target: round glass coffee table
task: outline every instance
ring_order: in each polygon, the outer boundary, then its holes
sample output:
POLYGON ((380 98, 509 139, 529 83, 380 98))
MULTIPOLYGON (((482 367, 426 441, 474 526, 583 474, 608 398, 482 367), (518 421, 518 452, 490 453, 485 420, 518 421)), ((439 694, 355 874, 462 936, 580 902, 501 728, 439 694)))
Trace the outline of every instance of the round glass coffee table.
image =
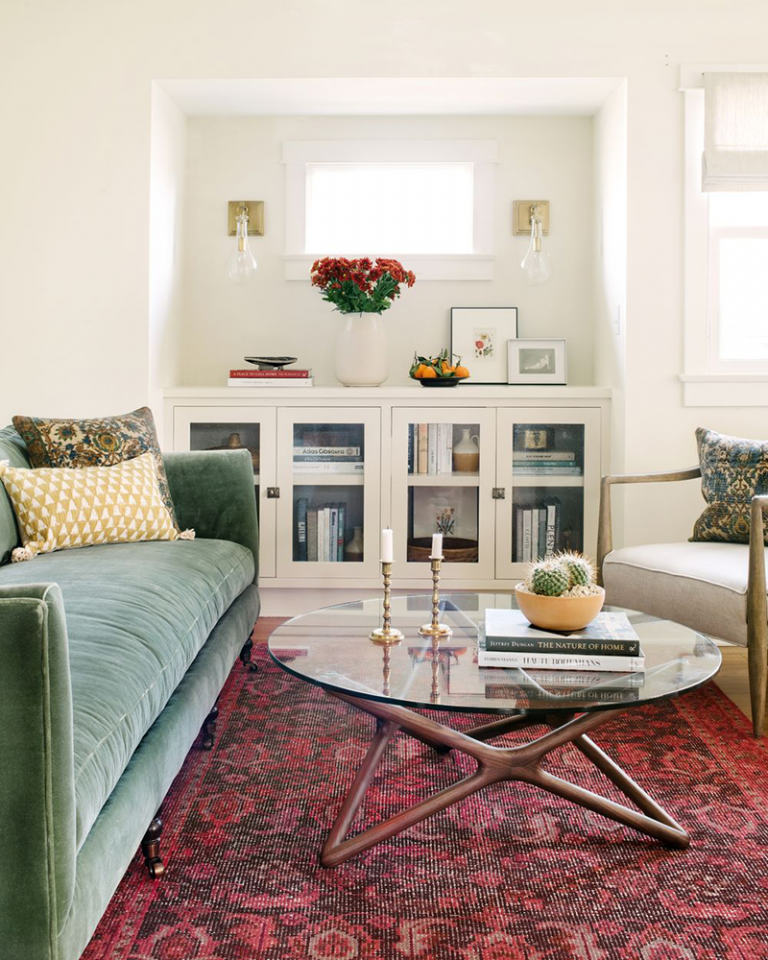
POLYGON ((709 682, 719 670, 722 656, 713 640, 675 623, 626 610, 645 656, 645 673, 631 674, 477 667, 478 630, 488 608, 515 608, 514 597, 507 595, 459 593, 442 597, 440 620, 452 629, 451 636, 439 640, 419 635, 419 627, 431 618, 431 596, 394 597, 391 622, 405 634, 400 642, 382 646, 371 641, 368 634, 380 624, 381 600, 368 600, 325 608, 284 622, 269 638, 269 654, 280 667, 299 678, 319 686, 330 695, 377 718, 377 731, 323 848, 320 860, 331 867, 389 838, 487 786, 502 781, 524 781, 675 847, 686 848, 690 841, 687 832, 586 735, 622 712, 687 693, 709 682), (350 838, 347 834, 391 738, 399 730, 441 753, 456 750, 473 757, 478 766, 471 775, 400 813, 350 838), (638 809, 629 808, 546 772, 540 765, 546 754, 570 742, 611 780, 638 809), (424 709, 450 714, 499 714, 500 718, 462 732, 415 712, 424 709), (505 746, 487 743, 510 731, 537 726, 545 729, 534 739, 505 746))

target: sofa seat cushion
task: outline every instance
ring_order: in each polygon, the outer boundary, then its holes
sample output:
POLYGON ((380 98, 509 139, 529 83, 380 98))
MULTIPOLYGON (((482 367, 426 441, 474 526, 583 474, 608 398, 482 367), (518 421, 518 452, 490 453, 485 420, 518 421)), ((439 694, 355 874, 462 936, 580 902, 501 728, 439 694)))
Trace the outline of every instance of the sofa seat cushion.
POLYGON ((686 542, 636 546, 615 550, 605 558, 603 574, 607 602, 679 622, 708 635, 742 644, 747 643, 746 602, 749 545, 718 542, 686 542))
POLYGON ((250 550, 232 542, 216 540, 170 541, 102 545, 41 555, 32 563, 0 566, 0 584, 55 582, 60 586, 65 605, 70 652, 74 722, 74 758, 77 850, 81 847, 141 739, 162 710, 219 619, 254 578, 254 562, 250 550))

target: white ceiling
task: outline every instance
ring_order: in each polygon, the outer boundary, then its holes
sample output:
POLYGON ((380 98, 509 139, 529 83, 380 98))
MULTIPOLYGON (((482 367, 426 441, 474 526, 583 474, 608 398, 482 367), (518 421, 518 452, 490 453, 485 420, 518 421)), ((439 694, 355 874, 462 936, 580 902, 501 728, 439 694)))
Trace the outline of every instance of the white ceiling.
POLYGON ((616 78, 474 78, 319 78, 220 80, 163 80, 157 82, 185 114, 206 116, 301 115, 502 115, 509 114, 592 115, 623 80, 616 78))

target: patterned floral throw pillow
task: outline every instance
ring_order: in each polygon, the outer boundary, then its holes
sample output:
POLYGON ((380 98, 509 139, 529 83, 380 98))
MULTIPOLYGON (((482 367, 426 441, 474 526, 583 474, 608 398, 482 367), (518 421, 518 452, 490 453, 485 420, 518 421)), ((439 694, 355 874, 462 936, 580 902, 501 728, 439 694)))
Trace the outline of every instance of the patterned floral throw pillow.
POLYGON ((699 427, 696 432, 702 478, 702 493, 707 503, 706 508, 695 524, 692 541, 719 541, 737 543, 749 543, 751 501, 754 496, 768 493, 768 442, 733 437, 699 427))
POLYGON ((14 506, 23 546, 12 551, 12 562, 34 559, 38 553, 49 553, 57 550, 107 543, 159 540, 194 539, 194 531, 179 534, 161 497, 152 453, 148 453, 109 467, 88 467, 77 470, 54 468, 14 468, 6 461, 0 462, 0 478, 14 506))
POLYGON ((159 446, 152 411, 147 407, 143 407, 125 415, 95 419, 80 420, 37 418, 18 416, 13 417, 13 425, 26 444, 32 468, 51 467, 80 468, 96 466, 110 466, 136 457, 148 452, 153 456, 161 495, 175 527, 179 529, 159 446))

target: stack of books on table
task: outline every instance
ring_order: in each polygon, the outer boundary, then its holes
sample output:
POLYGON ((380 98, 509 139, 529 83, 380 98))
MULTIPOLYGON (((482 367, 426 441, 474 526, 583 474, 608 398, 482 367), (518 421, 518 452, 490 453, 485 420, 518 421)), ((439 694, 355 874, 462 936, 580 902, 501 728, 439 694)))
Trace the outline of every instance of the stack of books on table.
POLYGON ((583 470, 574 451, 522 450, 514 450, 513 455, 513 473, 519 476, 579 476, 583 475, 583 470))
POLYGON ((322 506, 309 508, 308 498, 299 498, 296 503, 297 533, 297 561, 338 562, 344 561, 344 548, 346 533, 346 503, 327 503, 322 506))
POLYGON ((233 387, 309 387, 313 385, 312 371, 308 369, 297 369, 289 368, 262 370, 252 368, 248 369, 232 369, 229 373, 228 386, 233 387))
POLYGON ((565 634, 534 627, 519 610, 488 609, 478 644, 478 665, 482 667, 496 667, 577 671, 636 673, 645 671, 645 661, 638 638, 625 613, 601 613, 585 629, 565 634))
POLYGON ((408 449, 408 474, 451 474, 453 470, 453 424, 424 423, 424 424, 409 424, 408 449))
POLYGON ((527 507, 520 505, 514 507, 514 551, 513 562, 528 562, 552 556, 560 548, 561 530, 561 516, 562 510, 560 502, 556 496, 540 500, 540 505, 535 507, 527 507))
POLYGON ((302 446, 293 446, 293 473, 351 475, 364 475, 364 464, 362 450, 359 445, 324 445, 304 440, 302 446))

